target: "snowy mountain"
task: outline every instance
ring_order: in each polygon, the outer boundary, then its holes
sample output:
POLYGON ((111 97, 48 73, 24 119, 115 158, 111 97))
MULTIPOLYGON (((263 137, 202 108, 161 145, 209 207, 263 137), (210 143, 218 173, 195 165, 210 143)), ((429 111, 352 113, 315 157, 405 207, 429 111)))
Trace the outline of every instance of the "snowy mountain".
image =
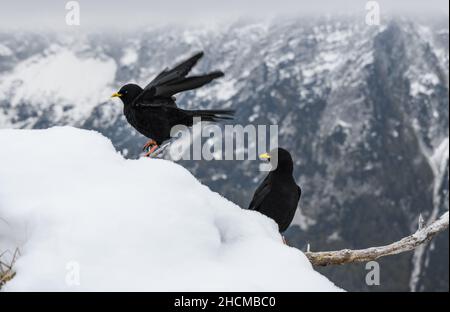
MULTIPOLYGON (((344 248, 361 248, 389 243, 415 231, 420 213, 429 223, 448 209, 448 66, 448 17, 412 21, 394 18, 380 26, 369 26, 351 17, 287 20, 268 22, 239 22, 210 29, 171 26, 118 34, 90 33, 40 34, 26 33, 0 33, 0 128, 44 128, 55 125, 71 125, 99 131, 111 139, 116 148, 129 158, 136 158, 145 139, 131 128, 123 118, 121 105, 107 98, 123 84, 131 81, 144 84, 162 69, 199 50, 204 50, 206 55, 196 70, 202 72, 219 68, 227 74, 225 78, 205 88, 178 96, 178 104, 184 108, 233 108, 237 110, 237 124, 278 124, 280 129, 280 145, 290 150, 296 160, 296 177, 303 190, 301 210, 287 234, 288 242, 303 250, 308 242, 314 251, 344 248)), ((366 286, 364 265, 356 265, 322 269, 323 273, 346 290, 448 290, 448 235, 443 235, 428 246, 415 252, 381 260, 381 286, 366 286)), ((255 189, 265 174, 258 172, 258 162, 227 162, 186 161, 181 163, 205 184, 242 207, 247 206, 255 189)))
POLYGON ((10 164, 0 168, 0 213, 9 225, 0 229, 0 242, 2 247, 19 248, 21 252, 15 266, 17 275, 4 286, 6 291, 196 291, 341 291, 336 286, 314 270, 305 255, 300 250, 284 245, 275 222, 258 212, 243 210, 198 182, 187 170, 170 161, 153 159, 127 160, 117 153, 109 140, 96 132, 64 127, 45 130, 0 130, 0 144, 9 148, 0 152, 0 162, 10 164))

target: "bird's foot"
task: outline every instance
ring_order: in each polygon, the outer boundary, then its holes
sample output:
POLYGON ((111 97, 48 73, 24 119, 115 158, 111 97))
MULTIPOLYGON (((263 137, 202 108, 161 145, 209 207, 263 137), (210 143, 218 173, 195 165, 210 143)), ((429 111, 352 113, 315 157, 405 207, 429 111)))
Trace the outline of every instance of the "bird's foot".
POLYGON ((161 158, 168 147, 172 144, 174 140, 172 139, 166 142, 161 145, 158 146, 157 149, 152 152, 148 152, 151 154, 147 157, 156 158, 161 158))
POLYGON ((152 139, 150 139, 143 147, 143 151, 145 151, 151 148, 151 147, 158 146, 156 141, 152 139))
POLYGON ((155 145, 152 146, 144 156, 145 157, 151 157, 154 152, 159 148, 159 146, 155 144, 155 145))

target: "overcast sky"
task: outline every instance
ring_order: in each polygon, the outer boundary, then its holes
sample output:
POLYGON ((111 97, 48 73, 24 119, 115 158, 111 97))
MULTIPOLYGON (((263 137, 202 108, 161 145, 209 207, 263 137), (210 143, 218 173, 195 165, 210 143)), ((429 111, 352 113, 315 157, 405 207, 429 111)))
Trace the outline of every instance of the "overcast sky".
MULTIPOLYGON (((121 0, 78 0, 80 7, 81 26, 85 28, 94 27, 116 27, 121 28, 123 24, 129 27, 159 23, 207 23, 247 17, 268 18, 281 15, 314 14, 320 13, 325 14, 349 13, 364 14, 366 0, 225 0, 121 0)), ((66 0, 0 0, 0 30, 23 28, 66 28, 65 17, 67 12, 65 8, 66 0)), ((448 15, 449 9, 448 0, 379 0, 381 14, 425 14, 444 13, 448 15)))

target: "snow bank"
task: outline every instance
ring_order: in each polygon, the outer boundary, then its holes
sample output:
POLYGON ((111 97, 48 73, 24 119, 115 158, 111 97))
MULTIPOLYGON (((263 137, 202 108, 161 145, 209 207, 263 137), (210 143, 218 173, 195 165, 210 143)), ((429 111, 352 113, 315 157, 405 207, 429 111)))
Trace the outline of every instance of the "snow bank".
POLYGON ((95 132, 65 127, 45 130, 0 130, 0 250, 20 248, 22 254, 15 266, 18 275, 2 289, 8 291, 68 291, 244 291, 336 291, 340 290, 323 276, 314 271, 304 254, 296 249, 283 245, 274 222, 259 213, 243 210, 201 184, 184 168, 169 161, 152 159, 127 160, 117 153, 109 140, 95 132))

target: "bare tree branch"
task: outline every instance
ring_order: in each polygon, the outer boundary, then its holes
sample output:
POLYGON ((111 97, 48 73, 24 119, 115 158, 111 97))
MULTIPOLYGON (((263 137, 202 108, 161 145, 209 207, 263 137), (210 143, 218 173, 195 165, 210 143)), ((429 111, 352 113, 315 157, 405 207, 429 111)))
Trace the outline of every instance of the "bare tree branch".
POLYGON ((20 254, 20 252, 18 248, 16 248, 16 249, 12 255, 12 258, 9 263, 3 262, 1 258, 6 254, 11 252, 8 250, 0 254, 0 289, 7 282, 12 279, 15 275, 15 271, 13 270, 13 266, 15 262, 20 254))
POLYGON ((319 252, 306 252, 305 254, 313 265, 318 266, 339 265, 360 262, 366 262, 374 260, 384 256, 393 255, 413 250, 417 247, 433 239, 435 235, 447 229, 449 225, 449 212, 446 212, 441 218, 432 223, 427 226, 420 224, 417 232, 389 245, 376 247, 372 247, 365 249, 355 250, 345 249, 337 251, 319 252))

